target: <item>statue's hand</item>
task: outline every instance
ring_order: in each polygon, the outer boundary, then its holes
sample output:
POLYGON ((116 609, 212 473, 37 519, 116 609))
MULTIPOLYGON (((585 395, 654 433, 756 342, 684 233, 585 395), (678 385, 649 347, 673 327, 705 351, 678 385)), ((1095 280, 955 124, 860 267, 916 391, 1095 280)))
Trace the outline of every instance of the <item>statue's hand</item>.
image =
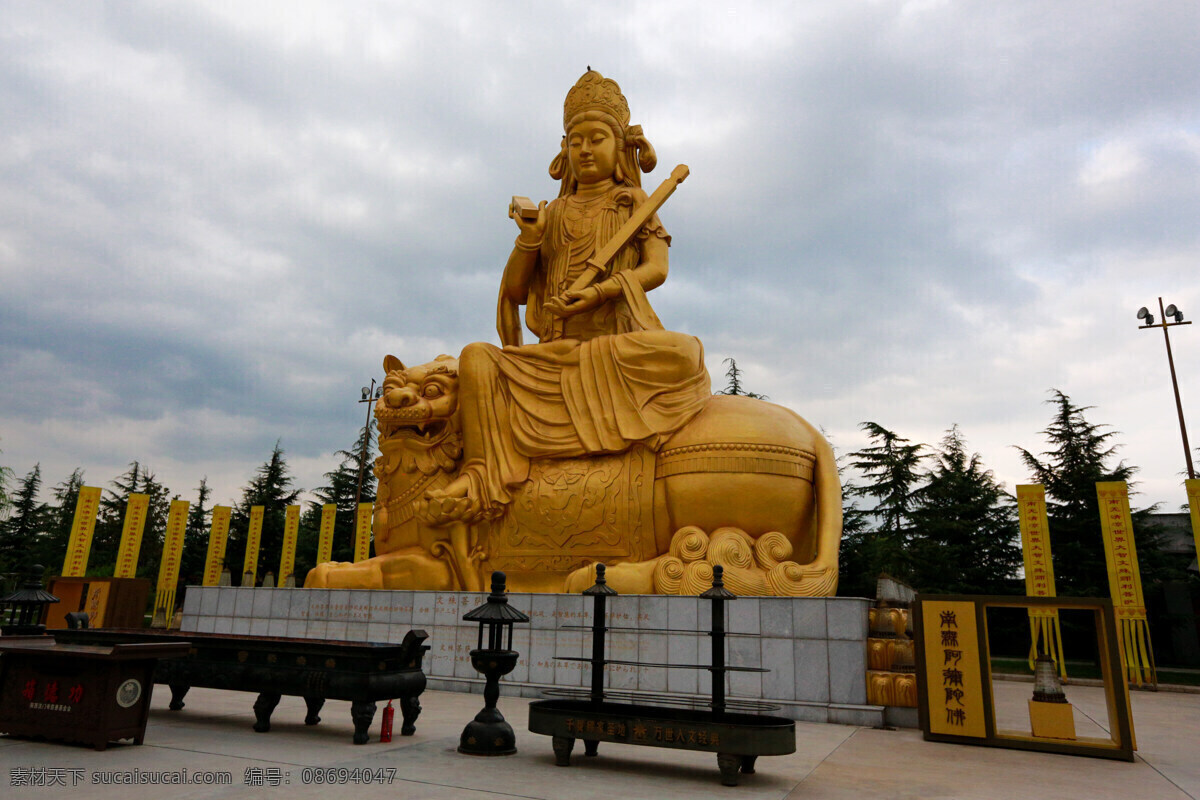
POLYGON ((604 302, 605 298, 598 286, 590 286, 580 290, 570 290, 545 302, 544 309, 553 315, 564 318, 596 308, 604 302))
POLYGON ((537 219, 533 221, 529 221, 518 215, 511 215, 520 229, 520 238, 523 243, 532 247, 540 244, 544 235, 546 224, 546 218, 545 209, 548 201, 539 202, 537 219))

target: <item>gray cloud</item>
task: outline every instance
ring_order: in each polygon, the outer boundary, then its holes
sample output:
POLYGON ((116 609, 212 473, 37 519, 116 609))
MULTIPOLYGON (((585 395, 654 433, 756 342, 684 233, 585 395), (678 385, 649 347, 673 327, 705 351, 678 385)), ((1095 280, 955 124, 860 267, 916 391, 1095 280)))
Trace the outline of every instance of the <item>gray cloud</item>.
MULTIPOLYGON (((207 473, 222 500, 230 498, 281 436, 305 487, 314 487, 362 422, 355 398, 388 351, 416 362, 475 340, 494 340, 495 287, 515 231, 504 213, 509 195, 553 196, 546 168, 559 143, 562 95, 588 63, 617 79, 661 157, 651 185, 680 161, 693 173, 661 215, 674 236, 671 279, 652 298, 666 323, 703 337, 717 386, 725 357, 737 357, 751 385, 829 429, 843 450, 861 445, 856 423, 872 418, 911 438, 935 443, 954 421, 1009 485, 1026 478, 1009 445, 1038 448, 1047 388, 1058 386, 1120 429, 1148 499, 1177 501, 1178 448, 1160 343, 1134 331, 1132 311, 1163 293, 1186 310, 1200 308, 1195 279, 1200 211, 1200 61, 1194 4, 910 4, 762 4, 728 9, 669 3, 503 9, 480 3, 428 9, 393 4, 105 5, 9 4, 0 17, 0 341, 2 458, 20 473, 40 459, 51 482, 82 464, 93 482, 105 482, 132 458, 147 460, 181 494, 207 473)), ((1177 346, 1185 403, 1200 403, 1200 377, 1186 371, 1198 344, 1185 328, 1177 346)))

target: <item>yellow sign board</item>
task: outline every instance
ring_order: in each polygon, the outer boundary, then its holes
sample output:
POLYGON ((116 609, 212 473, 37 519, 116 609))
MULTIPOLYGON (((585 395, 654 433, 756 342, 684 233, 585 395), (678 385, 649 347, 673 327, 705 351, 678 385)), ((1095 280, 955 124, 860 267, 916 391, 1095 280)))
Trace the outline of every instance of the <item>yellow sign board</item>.
POLYGON ((250 516, 246 542, 243 572, 243 579, 246 572, 251 574, 248 580, 244 579, 242 585, 254 586, 257 575, 257 566, 264 515, 264 506, 252 506, 250 510, 250 516))
POLYGON ((1038 597, 1055 597, 1056 593, 1050 546, 1044 487, 1040 485, 1018 485, 1016 489, 1019 511, 1019 520, 1025 566, 1026 595, 1038 597))
POLYGON ((168 627, 172 621, 175 593, 181 559, 189 505, 189 501, 175 500, 171 501, 158 576, 155 605, 155 614, 162 610, 165 618, 165 622, 168 627))
POLYGON ((215 506, 212 511, 211 527, 204 575, 202 582, 202 586, 218 586, 224 566, 225 555, 231 512, 231 507, 221 506, 215 506))
MULTIPOLYGON (((1025 572, 1026 592, 1029 597, 1056 597, 1056 589, 1050 543, 1044 486, 1039 484, 1017 486, 1016 491, 1025 572)), ((1047 654, 1054 659, 1062 676, 1066 678, 1058 610, 1053 608, 1030 608, 1028 614, 1030 619, 1031 641, 1029 663, 1031 670, 1038 655, 1047 654)))
MULTIPOLYGON (((135 578, 147 513, 149 496, 141 493, 131 493, 128 498, 121 539, 113 577, 124 578, 135 578)), ((93 621, 91 624, 98 627, 98 623, 93 621)))
POLYGON ((356 526, 354 562, 357 563, 368 559, 371 533, 373 509, 373 503, 359 503, 356 512, 356 526))
POLYGON ((85 575, 94 531, 97 512, 102 490, 97 487, 82 486, 79 490, 75 513, 62 572, 62 577, 81 577, 85 575))
POLYGON ((931 732, 937 734, 983 738, 987 736, 984 711, 984 691, 980 667, 980 640, 976 623, 975 603, 968 601, 923 600, 921 606, 924 654, 926 669, 925 703, 931 732))
POLYGON ((1121 481, 1096 483, 1110 588, 1117 624, 1117 632, 1125 668, 1129 679, 1140 685, 1143 680, 1156 683, 1155 670, 1137 557, 1126 482, 1121 481))
POLYGON ((332 548, 336 517, 336 504, 323 504, 316 564, 332 561, 332 548))
POLYGON ((106 581, 89 584, 88 591, 83 610, 88 614, 88 627, 103 627, 111 584, 106 581))
POLYGON ((284 533, 279 573, 278 585, 283 586, 288 576, 293 575, 300 513, 301 507, 297 505, 291 505, 286 507, 284 533))
MULTIPOLYGON (((1133 761, 1136 747, 1128 703, 1128 689, 1122 673, 1113 609, 1110 601, 1091 598, 1056 598, 1020 596, 918 595, 913 606, 919 721, 927 741, 996 746, 1133 761), (1057 718, 1047 727, 1047 704, 1033 699, 1034 684, 1025 684, 1029 709, 1028 727, 1015 714, 1010 690, 1004 692, 1005 701, 998 713, 991 663, 988 626, 994 612, 1002 609, 1027 610, 1065 609, 1090 615, 1095 631, 1095 647, 1079 642, 1089 659, 1098 654, 1107 712, 1107 726, 1064 737, 1070 726, 1057 718)), ((1066 712, 1052 708, 1065 718, 1071 706, 1063 702, 1066 712)))

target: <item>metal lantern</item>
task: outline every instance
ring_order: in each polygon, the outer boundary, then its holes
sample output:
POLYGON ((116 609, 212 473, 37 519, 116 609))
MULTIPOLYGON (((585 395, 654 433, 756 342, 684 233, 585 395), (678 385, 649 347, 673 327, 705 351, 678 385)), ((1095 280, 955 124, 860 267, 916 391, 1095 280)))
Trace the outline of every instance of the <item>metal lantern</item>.
POLYGON ((499 695, 498 678, 509 673, 516 665, 520 653, 512 649, 513 624, 530 622, 528 616, 509 605, 506 593, 506 575, 496 570, 492 575, 491 592, 484 604, 466 613, 462 620, 480 623, 477 648, 470 653, 472 666, 486 677, 484 694, 485 706, 462 731, 458 752, 471 755, 502 756, 516 753, 514 730, 496 707, 499 695), (486 647, 484 642, 485 628, 487 636, 486 647))
POLYGON ((5 609, 8 622, 0 627, 0 636, 41 635, 45 633, 45 626, 41 622, 45 608, 50 604, 60 602, 59 598, 43 590, 41 580, 43 569, 42 565, 33 565, 24 584, 21 588, 0 599, 0 607, 5 609))

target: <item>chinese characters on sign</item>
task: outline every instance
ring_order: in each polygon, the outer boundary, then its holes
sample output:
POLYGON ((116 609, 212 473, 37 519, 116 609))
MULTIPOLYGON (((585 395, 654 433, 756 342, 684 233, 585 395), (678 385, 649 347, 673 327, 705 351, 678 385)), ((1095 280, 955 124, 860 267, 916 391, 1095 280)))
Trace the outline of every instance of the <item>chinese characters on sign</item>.
POLYGON ((1144 681, 1156 683, 1150 649, 1150 633, 1148 628, 1139 571, 1126 483, 1118 481, 1096 483, 1111 595, 1117 622, 1117 631, 1128 679, 1140 685, 1144 681))
POLYGON ((29 709, 60 712, 71 712, 83 700, 83 684, 75 683, 63 687, 57 679, 49 679, 40 681, 35 676, 20 682, 20 695, 27 702, 29 709))
POLYGON ((224 566, 230 519, 232 508, 227 506, 215 506, 212 510, 212 518, 210 535, 202 586, 218 586, 224 566))
MULTIPOLYGON (((1035 597, 1056 597, 1056 591, 1050 545, 1044 486, 1037 484, 1016 486, 1025 570, 1026 594, 1035 597)), ((1030 669, 1039 655, 1050 655, 1058 663, 1060 674, 1066 676, 1063 654, 1058 609, 1037 608, 1028 610, 1031 630, 1030 669)))
POLYGON ((922 601, 923 646, 926 672, 925 702, 931 730, 936 733, 976 737, 984 737, 983 691, 979 661, 980 644, 978 639, 974 604, 970 602, 950 601, 922 601))
POLYGON ((287 578, 293 574, 300 512, 300 505, 288 505, 285 512, 285 526, 278 577, 280 587, 284 586, 287 578))
POLYGON ((149 496, 141 493, 131 493, 128 498, 121 539, 113 577, 124 578, 135 578, 148 505, 149 496))
POLYGON ((257 574, 257 565, 264 513, 264 506, 252 506, 251 510, 246 543, 243 573, 250 573, 251 578, 248 582, 249 585, 254 585, 257 574))
POLYGON ((97 487, 82 486, 79 490, 78 498, 67 550, 61 575, 65 577, 80 577, 85 576, 101 493, 101 489, 97 487))
POLYGON ((322 506, 322 512, 316 562, 318 564, 332 561, 332 550, 336 516, 336 504, 328 503, 322 506))
POLYGON ((170 622, 173 612, 176 587, 178 580, 187 517, 190 504, 188 501, 175 500, 171 502, 161 559, 156 592, 155 613, 163 610, 166 621, 170 622))
POLYGON ((645 742, 658 742, 682 747, 697 746, 720 746, 722 739, 721 732, 706 728, 682 725, 648 723, 640 721, 629 723, 623 720, 602 720, 567 718, 566 723, 567 731, 579 737, 616 741, 645 742))
POLYGON ((1026 594, 1037 597, 1055 597, 1056 593, 1049 540, 1044 488, 1040 485, 1020 485, 1016 487, 1019 507, 1019 519, 1025 562, 1026 594))
POLYGON ((369 556, 369 550, 373 510, 374 503, 365 502, 358 505, 356 516, 355 550, 354 561, 356 563, 366 560, 369 556))

